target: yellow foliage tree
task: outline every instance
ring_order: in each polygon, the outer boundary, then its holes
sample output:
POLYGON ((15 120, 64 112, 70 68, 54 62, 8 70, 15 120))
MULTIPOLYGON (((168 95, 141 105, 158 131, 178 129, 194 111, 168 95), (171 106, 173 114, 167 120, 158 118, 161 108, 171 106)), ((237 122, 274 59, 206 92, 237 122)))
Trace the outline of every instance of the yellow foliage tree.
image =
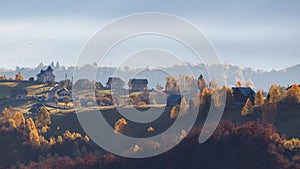
POLYGON ((24 128, 25 126, 25 119, 22 113, 21 112, 17 112, 13 115, 12 119, 14 120, 15 124, 16 127, 19 128, 24 128))
POLYGON ((90 140, 90 138, 86 135, 85 134, 84 140, 85 142, 89 142, 90 140))
POLYGON ((174 106, 173 106, 170 113, 170 118, 172 119, 176 119, 178 117, 180 110, 180 106, 178 105, 174 106))
POLYGON ((241 112, 242 117, 243 116, 246 116, 252 114, 253 112, 253 106, 252 102, 250 98, 248 98, 245 105, 244 106, 241 112))
POLYGON ((147 130, 149 132, 153 132, 154 130, 154 128, 150 126, 147 130))
POLYGON ((36 121, 36 126, 41 127, 43 127, 49 124, 51 124, 51 121, 50 114, 46 107, 44 106, 42 106, 38 112, 38 115, 36 121))
POLYGON ((57 144, 56 143, 56 139, 54 137, 50 137, 49 142, 50 146, 57 144))
POLYGON ((6 122, 7 121, 12 117, 12 114, 10 110, 6 108, 4 108, 1 114, 2 114, 2 116, 6 122))
POLYGON ((278 103, 281 99, 281 94, 280 90, 275 86, 277 85, 272 85, 271 89, 270 87, 269 96, 269 102, 274 103, 278 103))
POLYGON ((17 127, 14 120, 13 119, 9 119, 9 121, 10 127, 14 128, 18 128, 17 127))
POLYGON ((29 131, 29 140, 31 144, 36 146, 40 145, 40 137, 36 128, 34 121, 33 122, 32 118, 28 118, 30 119, 26 119, 26 126, 29 131))
POLYGON ((115 133, 121 133, 125 134, 128 133, 128 125, 127 121, 123 118, 121 118, 115 123, 114 128, 115 133))
POLYGON ((187 101, 185 97, 182 97, 180 107, 180 111, 181 115, 185 115, 187 112, 189 108, 189 103, 188 105, 187 101))
POLYGON ((31 132, 30 130, 29 136, 29 140, 32 145, 39 146, 40 144, 40 138, 38 133, 37 130, 32 130, 31 132))
POLYGON ((300 87, 296 84, 294 84, 287 90, 285 98, 288 102, 295 103, 300 103, 300 87))
POLYGON ((58 136, 57 138, 57 142, 61 144, 63 143, 63 140, 62 136, 58 136))
POLYGON ((74 140, 75 138, 75 136, 68 130, 67 129, 63 135, 65 140, 74 140))
POLYGON ((26 118, 26 125, 29 131, 36 130, 36 127, 34 122, 32 118, 28 118, 27 120, 26 118))
POLYGON ((264 103, 264 97, 262 91, 263 90, 260 90, 256 93, 254 103, 256 107, 262 107, 264 103))

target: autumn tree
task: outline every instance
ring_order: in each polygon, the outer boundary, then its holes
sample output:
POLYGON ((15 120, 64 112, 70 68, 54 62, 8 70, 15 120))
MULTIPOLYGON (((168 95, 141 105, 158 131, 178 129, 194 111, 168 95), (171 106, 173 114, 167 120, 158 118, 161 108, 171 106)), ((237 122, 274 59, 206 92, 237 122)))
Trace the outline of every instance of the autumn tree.
POLYGON ((285 100, 291 103, 300 103, 300 88, 297 84, 293 84, 287 91, 286 93, 285 100))
POLYGON ((195 92, 197 89, 197 85, 195 80, 193 76, 185 75, 180 75, 177 81, 180 90, 186 92, 195 92))
POLYGON ((22 80, 23 82, 24 78, 19 71, 18 74, 15 75, 15 80, 22 80))
POLYGON ((187 112, 189 108, 189 105, 185 97, 182 97, 180 105, 180 115, 185 115, 187 112))
POLYGON ((7 121, 12 117, 12 113, 11 112, 8 108, 4 108, 1 114, 5 121, 7 121))
POLYGON ((126 134, 129 132, 128 125, 127 121, 123 118, 121 118, 115 123, 114 128, 115 133, 119 133, 126 134))
POLYGON ((29 131, 29 140, 32 145, 36 146, 40 145, 40 141, 39 137, 40 138, 34 122, 32 118, 28 118, 30 119, 26 119, 26 127, 29 131))
POLYGON ((243 85, 241 81, 239 80, 237 80, 235 86, 238 87, 242 87, 243 85))
POLYGON ((207 88, 205 88, 202 92, 200 96, 200 110, 204 112, 207 112, 209 110, 211 103, 211 91, 207 88))
POLYGON ((178 117, 180 110, 180 106, 178 105, 174 106, 173 106, 170 113, 170 118, 172 119, 176 119, 178 117))
POLYGON ((167 76, 169 77, 166 77, 166 81, 165 90, 169 92, 178 93, 180 90, 179 84, 177 82, 176 78, 171 76, 167 76))
POLYGON ((51 124, 51 121, 50 114, 46 107, 44 106, 43 106, 39 109, 36 121, 36 126, 41 127, 48 126, 46 125, 51 124))
POLYGON ((277 86, 276 85, 272 85, 272 86, 269 91, 268 100, 268 101, 272 103, 276 103, 277 104, 281 99, 281 93, 277 86))
POLYGON ((241 112, 242 117, 243 116, 246 116, 252 114, 253 112, 253 106, 252 102, 250 98, 248 98, 245 105, 244 106, 241 112))
POLYGON ((63 144, 61 143, 63 143, 63 139, 62 136, 58 136, 57 139, 57 143, 63 144))
POLYGON ((24 119, 23 113, 19 112, 16 112, 11 119, 12 121, 13 119, 15 126, 13 127, 20 128, 24 128, 25 126, 25 117, 24 119))
POLYGON ((255 96, 254 105, 257 107, 262 107, 264 103, 264 97, 262 91, 263 90, 259 90, 256 94, 255 96))

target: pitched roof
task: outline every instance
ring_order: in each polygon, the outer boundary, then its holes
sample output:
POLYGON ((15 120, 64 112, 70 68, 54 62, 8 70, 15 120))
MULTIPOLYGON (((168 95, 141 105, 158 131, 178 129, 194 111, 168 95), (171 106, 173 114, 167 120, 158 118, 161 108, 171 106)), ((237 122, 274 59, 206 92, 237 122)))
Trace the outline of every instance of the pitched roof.
POLYGON ((45 70, 48 71, 52 71, 54 70, 50 67, 52 66, 47 66, 49 67, 45 70))
POLYGON ((242 96, 247 96, 255 94, 255 92, 249 87, 233 87, 232 89, 234 94, 238 89, 242 94, 244 95, 242 96))
POLYGON ((45 72, 50 72, 48 71, 53 72, 53 68, 52 70, 51 66, 47 66, 49 67, 45 70, 41 69, 40 73, 36 75, 39 76, 44 76, 45 74, 45 72))
POLYGON ((119 83, 120 85, 124 85, 124 82, 121 78, 117 77, 109 77, 108 82, 105 84, 109 85, 113 83, 119 83))
POLYGON ((64 88, 63 88, 57 91, 57 93, 58 95, 63 96, 70 96, 71 94, 71 93, 68 89, 64 88))
POLYGON ((129 84, 148 84, 148 80, 146 79, 130 79, 128 83, 129 84))

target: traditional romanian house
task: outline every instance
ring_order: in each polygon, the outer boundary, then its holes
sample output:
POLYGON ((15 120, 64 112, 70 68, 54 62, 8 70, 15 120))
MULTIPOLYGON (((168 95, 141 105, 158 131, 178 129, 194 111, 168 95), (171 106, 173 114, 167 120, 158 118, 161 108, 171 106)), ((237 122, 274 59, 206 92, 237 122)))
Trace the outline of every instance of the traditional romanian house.
POLYGON ((121 79, 118 77, 109 77, 109 78, 106 84, 106 88, 110 89, 114 88, 112 89, 119 89, 124 88, 125 84, 125 82, 121 79))
POLYGON ((236 104, 245 104, 248 98, 250 98, 252 102, 253 103, 254 103, 255 93, 256 92, 249 87, 234 87, 232 88, 233 92, 234 100, 236 104))
POLYGON ((148 80, 146 79, 130 79, 128 83, 129 89, 129 90, 134 91, 140 91, 147 90, 148 80))
POLYGON ((51 84, 55 83, 55 75, 53 74, 53 70, 50 65, 46 70, 41 70, 41 71, 37 76, 37 81, 42 83, 47 84, 45 83, 51 84))
POLYGON ((72 97, 72 93, 67 89, 65 88, 63 88, 61 89, 56 92, 59 98, 60 99, 58 100, 62 102, 64 97, 67 96, 71 98, 72 97))
POLYGON ((12 93, 12 98, 18 100, 25 100, 27 98, 27 94, 28 94, 27 90, 23 89, 21 90, 14 90, 12 93))

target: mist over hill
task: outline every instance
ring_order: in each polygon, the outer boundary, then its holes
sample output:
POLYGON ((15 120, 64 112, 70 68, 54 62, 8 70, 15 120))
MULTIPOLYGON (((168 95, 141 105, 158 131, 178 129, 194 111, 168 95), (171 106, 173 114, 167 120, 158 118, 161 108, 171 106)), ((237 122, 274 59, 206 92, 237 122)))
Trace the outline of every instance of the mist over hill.
MULTIPOLYGON (((229 86, 233 86, 238 79, 244 83, 249 82, 253 84, 255 90, 261 89, 268 90, 271 84, 280 84, 286 86, 290 85, 294 83, 300 83, 299 73, 300 71, 300 64, 278 71, 274 70, 270 71, 254 70, 250 68, 245 68, 243 69, 237 66, 229 65, 205 65, 201 64, 195 65, 188 63, 184 65, 175 65, 171 67, 159 68, 131 69, 127 67, 121 69, 113 67, 101 67, 97 68, 96 64, 92 65, 86 65, 82 67, 76 68, 78 70, 77 79, 73 79, 75 80, 88 78, 89 79, 94 79, 96 76, 96 80, 104 84, 107 82, 108 77, 113 76, 118 76, 124 78, 125 83, 127 83, 126 79, 133 78, 147 78, 149 82, 149 88, 154 88, 158 84, 165 85, 165 77, 169 75, 178 76, 188 67, 196 79, 201 73, 207 81, 211 80, 209 77, 209 72, 213 72, 222 69, 224 70, 226 78, 226 84, 229 86)), ((33 76, 36 80, 36 76, 40 71, 41 69, 45 69, 48 65, 41 64, 34 68, 22 68, 17 66, 15 70, 10 70, 0 69, 0 76, 5 74, 7 78, 12 77, 13 79, 16 73, 20 72, 27 79, 33 76)), ((57 82, 66 78, 72 79, 75 68, 74 66, 60 66, 58 62, 55 66, 53 62, 52 65, 57 82)))

